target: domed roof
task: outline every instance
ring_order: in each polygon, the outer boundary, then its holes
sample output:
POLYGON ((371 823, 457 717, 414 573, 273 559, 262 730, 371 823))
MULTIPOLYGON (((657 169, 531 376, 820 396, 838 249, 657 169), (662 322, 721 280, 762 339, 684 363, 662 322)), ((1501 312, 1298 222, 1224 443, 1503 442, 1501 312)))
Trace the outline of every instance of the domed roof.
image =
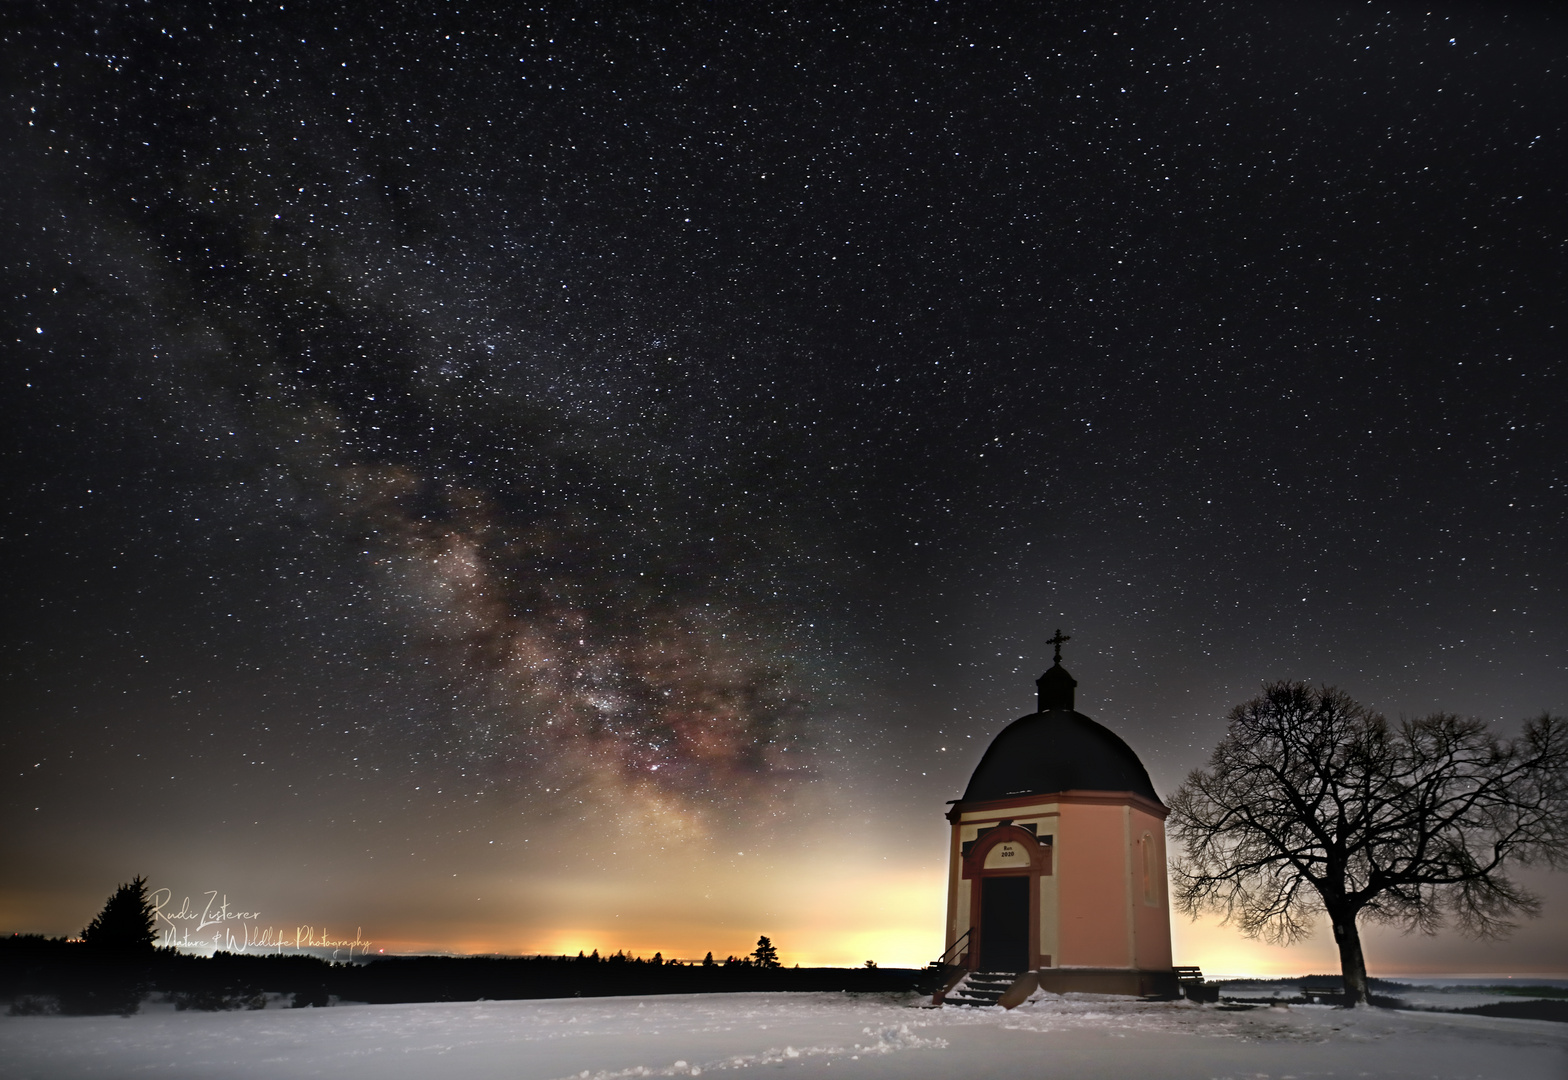
POLYGON ((1073 790, 1133 792, 1159 804, 1159 800, 1146 771, 1134 751, 1115 733, 1073 709, 1073 689, 1077 684, 1061 666, 1059 660, 1038 682, 1041 710, 1012 722, 993 740, 973 774, 962 802, 984 801, 1073 790))

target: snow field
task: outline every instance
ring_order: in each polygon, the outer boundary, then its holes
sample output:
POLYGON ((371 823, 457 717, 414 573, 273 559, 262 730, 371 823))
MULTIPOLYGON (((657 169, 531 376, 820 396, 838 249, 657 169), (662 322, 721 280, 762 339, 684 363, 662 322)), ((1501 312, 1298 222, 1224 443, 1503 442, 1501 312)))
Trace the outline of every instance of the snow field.
POLYGON ((145 1077, 214 1080, 329 1078, 335 1080, 614 1080, 633 1077, 708 1076, 760 1069, 789 1080, 806 1077, 983 1080, 987 1078, 1124 1078, 1317 1080, 1326 1077, 1565 1079, 1568 1075, 1568 1025, 1494 1018, 1306 1007, 1227 1011, 1178 1003, 1150 1003, 1085 995, 1041 995, 1017 1010, 915 1007, 909 1000, 835 994, 729 994, 367 1006, 227 1013, 156 1012, 130 1017, 0 1017, 0 1076, 9 1080, 145 1077))

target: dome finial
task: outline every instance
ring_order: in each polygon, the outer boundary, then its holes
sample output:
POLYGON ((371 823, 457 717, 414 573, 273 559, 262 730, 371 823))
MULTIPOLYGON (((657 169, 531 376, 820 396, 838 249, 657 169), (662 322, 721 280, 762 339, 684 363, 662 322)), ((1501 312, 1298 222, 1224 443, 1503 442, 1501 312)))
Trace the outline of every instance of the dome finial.
POLYGON ((1039 712, 1064 709, 1072 712, 1075 706, 1075 692, 1076 682, 1061 664, 1061 645, 1072 639, 1058 629, 1054 637, 1047 641, 1055 647, 1054 665, 1036 681, 1039 712))
POLYGON ((1071 640, 1071 636, 1062 634, 1061 630, 1058 627, 1054 637, 1047 639, 1047 643, 1053 645, 1055 650, 1054 663, 1057 667, 1061 665, 1061 646, 1066 642, 1071 640))

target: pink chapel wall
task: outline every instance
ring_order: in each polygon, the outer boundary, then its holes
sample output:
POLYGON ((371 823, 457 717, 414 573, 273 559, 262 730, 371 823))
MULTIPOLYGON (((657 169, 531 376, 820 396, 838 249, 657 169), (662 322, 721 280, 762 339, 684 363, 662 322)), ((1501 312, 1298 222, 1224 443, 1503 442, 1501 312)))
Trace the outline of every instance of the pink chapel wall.
POLYGON ((1084 792, 989 803, 958 804, 952 810, 947 943, 956 942, 977 920, 979 912, 972 910, 972 881, 965 877, 962 847, 1005 820, 1035 827, 1041 837, 1051 837, 1050 869, 1038 879, 1035 940, 1037 961, 1045 966, 1153 972, 1171 971, 1171 952, 1163 809, 1138 797, 1120 793, 1084 792))
POLYGON ((1133 915, 1135 948, 1134 967, 1144 970, 1164 970, 1172 968, 1172 953, 1164 820, 1137 807, 1128 807, 1129 853, 1131 863, 1131 908, 1133 915))
POLYGON ((1134 966, 1129 936, 1126 836, 1123 807, 1112 805, 1065 805, 1061 806, 1061 829, 1057 843, 1060 867, 1058 888, 1060 917, 1058 966, 1127 968, 1134 966))

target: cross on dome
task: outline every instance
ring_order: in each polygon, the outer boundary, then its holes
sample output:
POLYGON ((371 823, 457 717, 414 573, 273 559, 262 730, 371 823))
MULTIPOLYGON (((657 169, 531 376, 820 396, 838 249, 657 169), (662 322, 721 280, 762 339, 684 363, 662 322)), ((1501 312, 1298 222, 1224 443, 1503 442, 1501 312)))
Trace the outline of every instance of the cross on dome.
POLYGON ((1071 712, 1074 708, 1074 689, 1077 683, 1061 664, 1061 645, 1072 639, 1057 629, 1055 635, 1046 641, 1055 647, 1054 664, 1036 682, 1038 693, 1038 708, 1040 712, 1064 709, 1071 712))
POLYGON ((1071 635, 1063 635, 1059 627, 1054 636, 1047 640, 1047 644, 1053 645, 1055 650, 1054 663, 1059 666, 1061 663, 1061 646, 1066 642, 1071 640, 1071 635))

